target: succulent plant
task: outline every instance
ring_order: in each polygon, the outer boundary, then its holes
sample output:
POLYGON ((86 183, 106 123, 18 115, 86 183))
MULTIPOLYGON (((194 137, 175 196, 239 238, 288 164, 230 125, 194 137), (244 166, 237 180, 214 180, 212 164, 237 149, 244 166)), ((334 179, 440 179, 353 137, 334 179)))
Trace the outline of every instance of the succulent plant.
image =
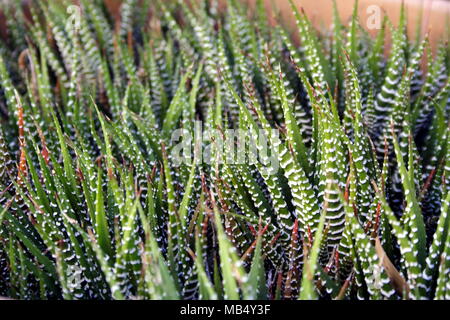
POLYGON ((434 54, 427 38, 408 39, 404 9, 395 28, 386 17, 374 39, 359 25, 356 6, 349 26, 341 22, 335 6, 332 31, 320 33, 291 2, 300 37, 297 44, 281 23, 271 26, 262 0, 258 0, 251 18, 240 1, 230 0, 222 10, 216 0, 192 1, 123 1, 118 18, 112 15, 101 0, 81 0, 76 7, 69 1, 34 1, 26 15, 18 0, 1 6, 6 18, 7 36, 0 41, 0 296, 27 299, 450 299, 450 216, 449 211, 450 143, 449 124, 450 102, 450 46, 442 40, 434 54), (385 33, 391 34, 391 48, 385 57, 385 33))

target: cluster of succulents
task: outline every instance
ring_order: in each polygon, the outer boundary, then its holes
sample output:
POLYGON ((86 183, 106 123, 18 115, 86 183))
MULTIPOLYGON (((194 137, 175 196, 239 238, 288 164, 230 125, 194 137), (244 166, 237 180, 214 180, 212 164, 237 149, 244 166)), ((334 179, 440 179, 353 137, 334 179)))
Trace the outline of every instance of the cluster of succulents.
MULTIPOLYGON (((0 39, 0 295, 18 299, 450 299, 450 133, 450 46, 442 40, 434 53, 426 36, 407 39, 404 9, 396 27, 386 17, 374 38, 359 25, 356 6, 351 21, 341 21, 334 6, 333 29, 319 33, 303 12, 292 5, 298 28, 299 44, 281 24, 271 25, 262 0, 258 0, 252 15, 238 0, 229 0, 223 9, 216 0, 190 1, 151 1, 123 0, 118 17, 112 15, 101 0, 80 0, 76 7, 69 1, 31 1, 26 11, 17 0, 1 5, 6 21, 6 36, 0 39), (188 134, 215 129, 225 139, 232 128, 262 133, 280 167, 269 173, 264 162, 227 161, 232 151, 220 147, 215 138, 203 139, 196 148, 210 147, 210 162, 199 161, 196 155, 175 164, 172 132, 180 129, 188 134)), ((275 7, 274 20, 280 20, 275 7)), ((256 149, 264 148, 258 139, 256 149)))

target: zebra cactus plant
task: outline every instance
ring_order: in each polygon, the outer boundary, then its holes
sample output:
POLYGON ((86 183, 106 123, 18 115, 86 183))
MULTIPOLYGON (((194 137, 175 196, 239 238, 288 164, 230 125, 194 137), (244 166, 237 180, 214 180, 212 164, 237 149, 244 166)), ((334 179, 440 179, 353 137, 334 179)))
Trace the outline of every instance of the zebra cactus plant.
POLYGON ((1 6, 6 15, 7 37, 0 39, 0 296, 28 299, 450 299, 450 184, 450 122, 450 46, 442 40, 434 54, 427 38, 407 39, 406 18, 403 8, 397 28, 386 17, 375 39, 359 26, 356 7, 349 26, 340 21, 336 7, 332 32, 319 34, 305 15, 291 3, 300 36, 299 46, 281 25, 271 26, 262 0, 258 0, 252 18, 240 1, 229 0, 225 10, 219 10, 218 1, 124 1, 115 20, 101 1, 81 1, 77 7, 66 1, 35 1, 30 4, 31 20, 16 0, 1 6), (386 30, 392 35, 389 55, 383 55, 386 30))

